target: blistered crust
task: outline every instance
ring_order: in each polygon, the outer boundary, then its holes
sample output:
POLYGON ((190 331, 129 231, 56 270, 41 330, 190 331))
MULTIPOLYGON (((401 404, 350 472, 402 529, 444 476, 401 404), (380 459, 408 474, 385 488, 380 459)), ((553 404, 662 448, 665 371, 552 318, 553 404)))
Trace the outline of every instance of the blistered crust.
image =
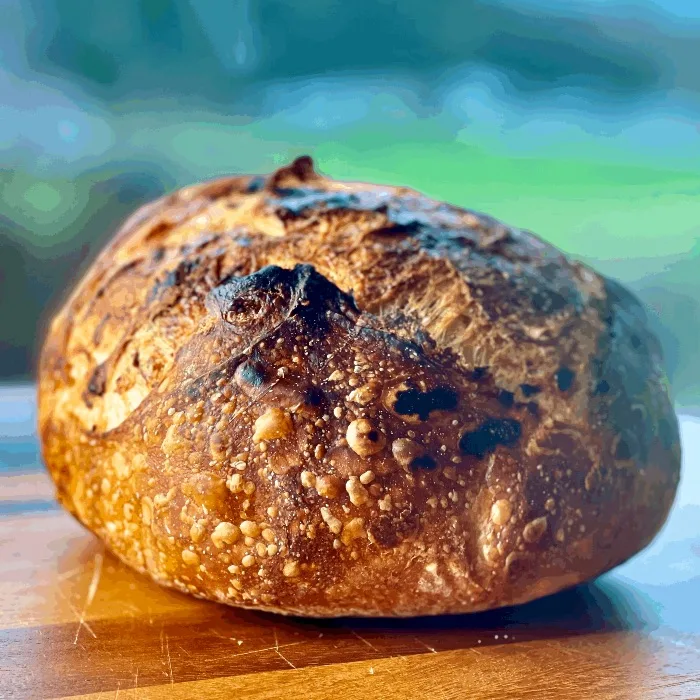
POLYGON ((677 429, 655 341, 640 305, 630 294, 535 237, 480 215, 428 199, 408 189, 334 182, 315 173, 309 159, 301 159, 267 178, 230 178, 182 190, 135 213, 100 256, 51 324, 40 367, 40 429, 45 459, 63 504, 122 559, 167 586, 230 604, 303 615, 415 615, 474 611, 530 600, 595 576, 626 559, 648 543, 666 518, 678 481, 680 456, 677 429))

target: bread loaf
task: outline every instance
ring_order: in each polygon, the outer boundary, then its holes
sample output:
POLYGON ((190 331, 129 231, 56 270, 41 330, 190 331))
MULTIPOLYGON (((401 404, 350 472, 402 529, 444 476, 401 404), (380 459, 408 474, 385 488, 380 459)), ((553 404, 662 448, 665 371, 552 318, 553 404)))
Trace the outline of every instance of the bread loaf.
POLYGON ((666 519, 679 478, 680 442, 656 339, 649 330, 644 310, 630 293, 530 234, 471 211, 431 200, 407 188, 336 182, 316 173, 305 156, 267 177, 232 177, 183 189, 137 211, 99 256, 50 325, 39 371, 40 431, 44 457, 63 505, 126 563, 166 586, 231 605, 309 616, 401 616, 470 612, 528 601, 594 577, 627 559, 650 541, 666 519))

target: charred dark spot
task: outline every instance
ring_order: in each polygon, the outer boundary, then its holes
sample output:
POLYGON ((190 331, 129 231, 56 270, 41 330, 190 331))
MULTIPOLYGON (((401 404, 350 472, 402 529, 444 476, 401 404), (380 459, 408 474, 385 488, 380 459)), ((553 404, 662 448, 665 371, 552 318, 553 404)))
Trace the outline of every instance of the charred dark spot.
POLYGON ((202 395, 202 386, 201 382, 192 382, 185 387, 185 393, 189 399, 194 401, 199 400, 202 395))
POLYGON ((140 367, 140 363, 139 352, 137 351, 134 355, 132 360, 132 364, 135 368, 139 368, 140 367))
POLYGON ((497 397, 498 401, 504 406, 508 408, 512 407, 514 403, 514 393, 506 390, 500 390, 497 397))
POLYGON ((551 289, 543 288, 532 292, 532 305, 535 310, 542 313, 554 313, 565 308, 570 304, 570 300, 563 295, 551 289))
POLYGON ((106 369, 104 365, 98 365, 93 372, 88 383, 87 391, 94 396, 101 396, 104 394, 106 387, 106 369))
POLYGON ((419 361, 423 355, 423 350, 420 345, 412 341, 401 338, 390 333, 384 333, 383 337, 385 341, 390 347, 394 348, 400 352, 407 361, 414 362, 419 361))
POLYGON ((429 334, 422 329, 415 329, 415 342, 422 347, 431 346, 432 342, 432 339, 429 334))
POLYGON ((517 443, 521 434, 521 425, 517 420, 509 419, 488 419, 474 431, 465 432, 460 439, 459 446, 463 453, 481 458, 487 454, 494 451, 499 445, 511 447, 517 443))
POLYGON ((168 273, 164 281, 163 286, 169 287, 170 286, 180 286, 186 279, 188 275, 196 266, 199 262, 199 260, 186 260, 178 264, 176 268, 168 273))
POLYGON ((428 419, 430 412, 438 410, 454 410, 458 404, 458 394, 450 387, 440 386, 425 393, 413 388, 397 392, 397 399, 394 405, 394 410, 400 415, 418 415, 423 422, 428 419))
POLYGON ((154 250, 152 257, 152 261, 156 263, 160 262, 165 257, 166 249, 163 247, 159 247, 154 250))
POLYGON ((406 223, 394 223, 388 226, 382 227, 373 231, 372 234, 376 236, 386 236, 411 235, 420 230, 420 224, 415 221, 410 221, 406 223))
POLYGON ((261 176, 258 176, 251 178, 245 190, 245 192, 250 194, 255 193, 263 189, 265 182, 265 178, 261 176))
POLYGON ((631 459, 632 455, 632 449, 629 443, 622 437, 618 442, 616 447, 615 454, 615 458, 621 460, 627 460, 631 459))
POLYGON ((563 366, 556 372, 555 377, 558 389, 563 392, 568 391, 572 387, 575 377, 575 373, 568 367, 563 366))
POLYGON ((519 386, 523 394, 527 398, 533 396, 541 392, 541 388, 538 386, 524 383, 519 386))
POLYGON ((488 375, 489 367, 476 367, 471 370, 470 379, 474 381, 480 381, 484 379, 488 375))
POLYGON ((393 206, 387 208, 388 217, 395 225, 417 231, 424 227, 432 229, 435 225, 430 214, 426 212, 422 212, 414 209, 401 206, 402 202, 400 200, 396 202, 392 202, 393 206))
POLYGON ((150 292, 149 299, 153 300, 162 292, 168 289, 178 287, 184 283, 188 276, 201 262, 199 258, 191 260, 184 260, 177 265, 174 269, 169 271, 161 281, 157 281, 150 292))
POLYGON ((610 391, 610 387, 609 382, 603 379, 598 381, 594 389, 594 395, 606 394, 610 391))
POLYGON ((291 270, 272 265, 245 276, 229 276, 208 293, 206 302, 209 310, 233 325, 260 327, 257 321, 258 316, 266 315, 274 310, 285 311, 288 317, 301 319, 317 336, 327 331, 329 322, 326 313, 330 311, 343 314, 358 312, 352 296, 343 292, 309 264, 297 265, 291 270))
POLYGON ((246 360, 238 369, 238 374, 241 380, 258 389, 265 381, 265 374, 264 370, 259 363, 251 360, 246 360))
POLYGON ((536 402, 532 401, 527 403, 526 407, 529 413, 535 416, 537 416, 539 412, 539 406, 536 402))
POLYGON ((327 402, 327 398, 324 392, 318 387, 312 386, 307 389, 304 396, 306 404, 314 407, 318 407, 323 405, 327 402))
POLYGON ((339 209, 358 209, 359 199, 355 193, 333 192, 311 188, 276 188, 275 192, 280 198, 270 200, 270 204, 277 210, 278 214, 296 217, 303 216, 307 210, 312 209, 324 208, 328 210, 339 209))
POLYGON ((325 191, 307 187, 275 187, 274 191, 277 196, 287 198, 300 198, 309 196, 316 193, 320 194, 325 191))
POLYGON ((413 469, 421 468, 422 469, 430 470, 434 469, 438 465, 435 459, 429 455, 426 454, 415 458, 410 462, 409 466, 413 469))
POLYGON ((395 526, 390 516, 382 515, 374 522, 369 526, 369 531, 374 539, 380 546, 387 547, 394 547, 398 544, 400 539, 395 526))

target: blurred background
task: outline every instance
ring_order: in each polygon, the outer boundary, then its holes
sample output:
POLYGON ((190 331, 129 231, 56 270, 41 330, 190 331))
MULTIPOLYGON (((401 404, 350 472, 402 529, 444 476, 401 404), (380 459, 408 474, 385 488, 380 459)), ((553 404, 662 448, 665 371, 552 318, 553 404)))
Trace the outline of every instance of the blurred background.
POLYGON ((700 339, 700 8, 698 0, 259 0, 0 0, 0 381, 31 378, 44 321, 68 285, 127 214, 142 203, 192 181, 238 172, 268 172, 302 152, 314 155, 320 169, 335 177, 410 185, 433 196, 491 214, 515 226, 531 229, 567 252, 628 283, 651 307, 665 350, 676 398, 684 408, 700 404, 700 363, 694 361, 700 339))

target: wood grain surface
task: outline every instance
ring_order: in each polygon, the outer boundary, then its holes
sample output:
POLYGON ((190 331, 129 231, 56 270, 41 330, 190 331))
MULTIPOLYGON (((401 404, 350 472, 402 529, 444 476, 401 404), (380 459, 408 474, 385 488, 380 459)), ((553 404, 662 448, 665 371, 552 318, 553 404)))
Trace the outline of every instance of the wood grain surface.
POLYGON ((670 520, 660 537, 643 554, 598 581, 525 606, 476 615, 406 620, 304 620, 238 610, 200 601, 163 589, 122 565, 91 535, 54 504, 52 486, 42 471, 33 430, 33 402, 31 387, 0 388, 0 698, 331 698, 499 698, 700 698, 700 421, 687 417, 681 419, 686 456, 682 486, 670 520))

